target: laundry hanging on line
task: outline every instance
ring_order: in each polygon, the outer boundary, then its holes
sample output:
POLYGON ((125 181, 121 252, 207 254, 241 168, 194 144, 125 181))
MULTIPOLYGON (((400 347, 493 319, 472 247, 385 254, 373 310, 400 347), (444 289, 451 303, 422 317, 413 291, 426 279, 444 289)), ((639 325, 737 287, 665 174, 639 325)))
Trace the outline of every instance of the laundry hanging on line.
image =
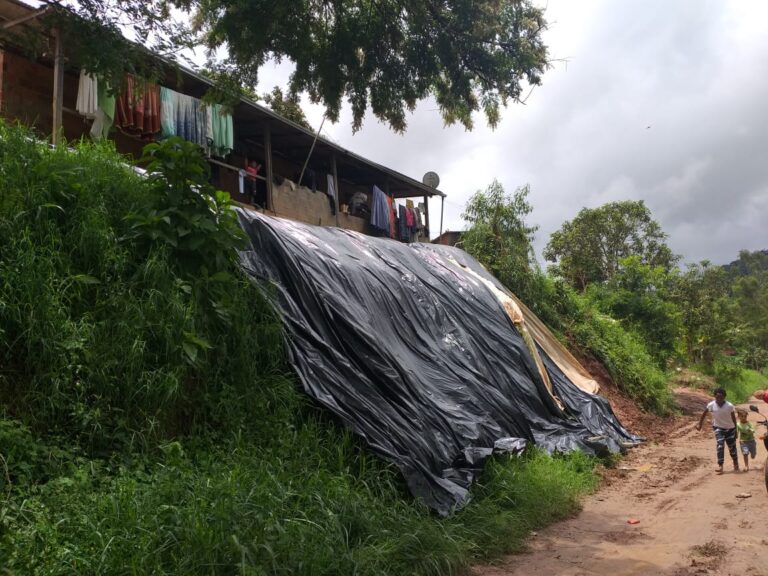
POLYGON ((138 135, 146 139, 152 138, 156 133, 160 132, 160 114, 161 116, 159 86, 153 83, 140 80, 131 75, 126 75, 123 89, 116 100, 115 125, 130 134, 138 135))
POLYGON ((209 156, 226 157, 234 148, 233 116, 220 104, 207 104, 196 98, 150 82, 142 81, 130 75, 126 75, 125 86, 119 94, 113 94, 104 81, 82 70, 79 79, 76 109, 82 116, 95 119, 90 132, 93 138, 107 138, 113 124, 128 133, 139 135, 145 138, 178 136, 201 146, 209 156))
POLYGON ((390 209, 386 199, 386 195, 381 189, 374 185, 372 190, 373 194, 372 198, 371 217, 370 222, 372 226, 382 232, 385 232, 388 236, 390 233, 390 209))
POLYGON ((205 104, 207 127, 207 148, 210 156, 225 157, 234 149, 234 141, 233 118, 231 114, 224 111, 223 105, 217 104, 205 104))
POLYGON ((85 72, 85 70, 81 70, 79 80, 76 107, 77 112, 88 118, 94 119, 99 106, 98 95, 98 80, 96 76, 85 72))
POLYGON ((332 174, 327 174, 326 178, 327 180, 327 194, 329 199, 330 207, 332 214, 336 216, 336 194, 335 187, 334 178, 332 174))
POLYGON ((163 138, 177 136, 197 144, 205 149, 207 142, 207 119, 205 109, 201 107, 199 99, 162 87, 161 92, 161 134, 163 138))
POLYGON ((207 104, 196 98, 175 91, 162 86, 160 90, 161 112, 161 135, 165 138, 173 136, 177 136, 198 144, 210 155, 224 157, 234 149, 234 140, 233 119, 231 114, 224 111, 223 107, 218 104, 207 104))
POLYGON ((90 134, 93 139, 107 139, 115 118, 116 98, 105 81, 99 81, 97 85, 97 96, 98 106, 94 115, 94 121, 91 127, 90 134))
POLYGON ((390 238, 397 239, 396 221, 397 217, 396 217, 394 197, 388 196, 385 198, 387 199, 390 222, 389 234, 390 238))

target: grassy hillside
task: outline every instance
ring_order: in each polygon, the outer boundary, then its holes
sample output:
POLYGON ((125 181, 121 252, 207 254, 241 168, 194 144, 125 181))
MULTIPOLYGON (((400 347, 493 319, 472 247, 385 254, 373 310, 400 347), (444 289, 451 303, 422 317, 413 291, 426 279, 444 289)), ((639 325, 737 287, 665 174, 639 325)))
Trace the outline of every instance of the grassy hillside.
POLYGON ((579 496, 594 487, 593 462, 580 454, 551 458, 533 451, 520 458, 492 461, 475 488, 471 505, 449 519, 439 519, 410 497, 397 470, 368 453, 354 438, 303 398, 287 366, 279 321, 265 297, 239 273, 232 257, 240 235, 228 209, 228 199, 207 187, 205 163, 180 140, 149 149, 147 160, 163 177, 140 178, 105 144, 82 143, 69 150, 40 145, 21 129, 0 124, 0 499, 0 572, 11 574, 459 574, 475 560, 518 548, 528 530, 575 512, 579 496))

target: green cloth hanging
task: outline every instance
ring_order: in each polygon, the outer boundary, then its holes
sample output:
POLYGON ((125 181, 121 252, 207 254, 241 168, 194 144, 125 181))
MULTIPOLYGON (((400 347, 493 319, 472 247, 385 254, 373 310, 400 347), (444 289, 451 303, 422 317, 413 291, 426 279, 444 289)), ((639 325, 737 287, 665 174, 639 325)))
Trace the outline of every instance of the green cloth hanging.
POLYGON ((211 106, 211 118, 213 138, 213 150, 214 154, 224 157, 232 151, 234 147, 232 115, 223 111, 223 107, 217 103, 211 106))
POLYGON ((115 115, 116 99, 115 95, 111 94, 107 82, 99 77, 97 91, 98 107, 95 115, 95 119, 91 129, 91 136, 95 139, 108 138, 110 130, 113 124, 115 115))

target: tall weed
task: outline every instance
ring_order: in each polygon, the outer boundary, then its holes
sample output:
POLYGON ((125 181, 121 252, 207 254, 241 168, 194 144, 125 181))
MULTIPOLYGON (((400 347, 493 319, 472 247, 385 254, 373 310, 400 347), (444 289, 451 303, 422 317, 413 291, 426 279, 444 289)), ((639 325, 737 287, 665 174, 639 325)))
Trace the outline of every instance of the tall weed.
POLYGON ((598 311, 588 299, 563 284, 559 284, 558 294, 559 309, 561 313, 561 326, 569 341, 576 345, 582 352, 593 356, 601 362, 616 381, 631 396, 648 408, 662 414, 669 412, 672 407, 672 397, 667 383, 668 379, 646 347, 642 337, 629 327, 598 311))
POLYGON ((350 436, 311 419, 280 449, 235 441, 185 449, 178 445, 167 448, 161 461, 80 466, 71 473, 28 490, 26 499, 15 498, 3 521, 6 539, 4 567, 12 573, 255 574, 381 574, 436 575, 465 573, 471 562, 521 548, 524 536, 531 530, 578 511, 578 497, 594 487, 591 460, 579 454, 554 459, 536 451, 523 458, 505 458, 491 463, 482 478, 474 502, 450 519, 439 519, 405 496, 400 476, 392 467, 361 451, 350 436), (299 448, 295 454, 284 448, 299 448))

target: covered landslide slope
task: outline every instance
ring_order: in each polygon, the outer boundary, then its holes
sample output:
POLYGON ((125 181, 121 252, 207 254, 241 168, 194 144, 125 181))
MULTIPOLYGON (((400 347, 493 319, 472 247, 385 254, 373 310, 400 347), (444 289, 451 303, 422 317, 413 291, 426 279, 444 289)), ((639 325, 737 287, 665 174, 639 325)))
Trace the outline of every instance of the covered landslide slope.
MULTIPOLYGON (((444 516, 468 502, 470 484, 492 451, 515 449, 530 441, 549 452, 579 449, 589 453, 621 450, 622 446, 639 440, 620 425, 606 400, 589 392, 593 385, 582 368, 568 364, 572 358, 539 323, 529 333, 509 307, 514 297, 476 261, 460 249, 428 244, 407 244, 332 227, 318 227, 238 209, 238 217, 251 242, 240 254, 241 265, 252 278, 272 283, 286 331, 291 362, 306 392, 362 436, 372 449, 399 466, 413 494, 444 516)), ((522 316, 532 314, 521 304, 522 316)))

